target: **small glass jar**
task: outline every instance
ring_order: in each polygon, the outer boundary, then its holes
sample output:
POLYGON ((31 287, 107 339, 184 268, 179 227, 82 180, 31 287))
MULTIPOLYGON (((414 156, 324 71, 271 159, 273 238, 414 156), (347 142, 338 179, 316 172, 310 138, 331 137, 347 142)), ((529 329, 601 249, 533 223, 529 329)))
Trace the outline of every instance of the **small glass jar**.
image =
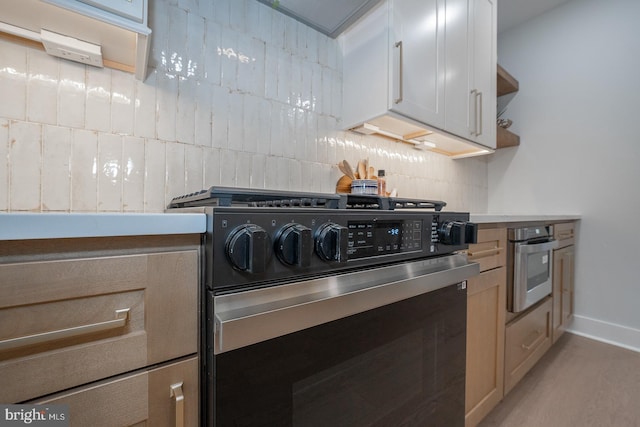
POLYGON ((378 184, 376 180, 371 180, 366 179, 362 180, 353 180, 351 184, 351 194, 361 194, 376 195, 378 191, 378 184))
POLYGON ((386 187, 385 170, 378 170, 377 181, 377 194, 386 197, 386 187))

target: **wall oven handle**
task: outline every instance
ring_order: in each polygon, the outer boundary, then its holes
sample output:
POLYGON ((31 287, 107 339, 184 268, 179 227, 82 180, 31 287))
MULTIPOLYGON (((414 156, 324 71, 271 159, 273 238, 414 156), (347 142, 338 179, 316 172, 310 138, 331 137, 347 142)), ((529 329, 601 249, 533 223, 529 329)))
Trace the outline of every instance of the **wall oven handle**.
POLYGON ((216 296, 213 297, 214 315, 214 354, 218 354, 350 316, 462 282, 479 273, 479 265, 468 261, 464 253, 393 265, 265 288, 216 296))
POLYGON ((546 251, 550 250, 555 249, 559 246, 559 242, 556 240, 551 240, 547 242, 533 244, 517 243, 516 246, 516 250, 521 253, 534 253, 546 251))

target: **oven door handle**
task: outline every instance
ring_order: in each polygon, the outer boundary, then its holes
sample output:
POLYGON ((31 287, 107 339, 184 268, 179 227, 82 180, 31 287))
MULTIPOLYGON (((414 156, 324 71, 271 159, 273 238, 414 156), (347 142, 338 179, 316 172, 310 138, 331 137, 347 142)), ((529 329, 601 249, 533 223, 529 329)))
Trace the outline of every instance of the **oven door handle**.
MULTIPOLYGON (((479 264, 468 261, 463 253, 448 256, 387 266, 265 288, 215 296, 210 301, 213 305, 214 354, 218 354, 295 332, 443 288, 452 285, 458 284, 479 273, 479 264)), ((460 286, 461 291, 466 287, 460 286)))
POLYGON ((516 250, 521 253, 528 253, 526 254, 542 252, 550 250, 555 249, 559 246, 559 242, 556 240, 549 240, 551 241, 541 243, 531 244, 521 244, 523 243, 516 244, 516 250))

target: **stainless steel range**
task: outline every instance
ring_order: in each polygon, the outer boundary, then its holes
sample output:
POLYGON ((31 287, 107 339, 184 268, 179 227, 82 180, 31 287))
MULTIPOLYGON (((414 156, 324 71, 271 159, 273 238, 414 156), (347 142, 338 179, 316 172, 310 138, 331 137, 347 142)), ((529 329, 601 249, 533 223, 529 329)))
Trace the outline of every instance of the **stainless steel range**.
POLYGON ((468 221, 468 213, 442 212, 445 202, 366 196, 298 193, 215 187, 172 200, 171 208, 202 207, 207 214, 208 227, 205 237, 205 293, 203 299, 203 421, 208 426, 281 426, 464 425, 465 342, 466 338, 466 279, 478 273, 478 264, 468 263, 465 255, 456 253, 476 241, 477 227, 468 221))

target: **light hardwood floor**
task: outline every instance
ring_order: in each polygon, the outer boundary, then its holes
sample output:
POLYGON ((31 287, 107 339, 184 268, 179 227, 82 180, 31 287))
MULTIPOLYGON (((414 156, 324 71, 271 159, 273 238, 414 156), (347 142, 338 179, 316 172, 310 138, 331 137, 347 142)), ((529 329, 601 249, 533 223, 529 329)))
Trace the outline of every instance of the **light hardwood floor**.
POLYGON ((565 333, 540 361, 486 418, 480 423, 479 427, 509 426, 528 427, 633 427, 640 426, 640 353, 624 349, 568 333, 565 333))

